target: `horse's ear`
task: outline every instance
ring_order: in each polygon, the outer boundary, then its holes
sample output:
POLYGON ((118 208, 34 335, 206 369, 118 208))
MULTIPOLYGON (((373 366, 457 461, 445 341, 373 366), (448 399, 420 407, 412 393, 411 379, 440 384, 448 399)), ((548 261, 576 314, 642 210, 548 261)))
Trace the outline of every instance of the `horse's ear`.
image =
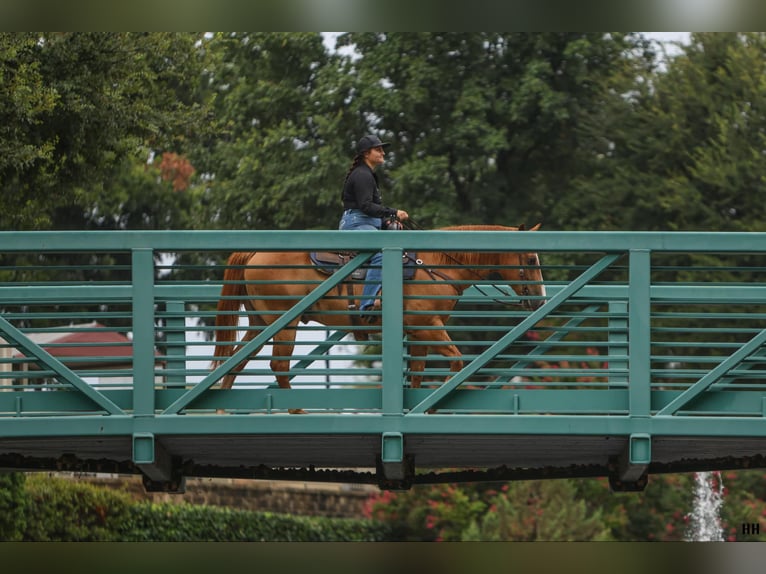
POLYGON ((541 227, 541 223, 538 223, 529 230, 532 231, 536 231, 541 227))
POLYGON ((522 231, 525 230, 525 224, 523 223, 519 225, 517 229, 518 231, 522 231))

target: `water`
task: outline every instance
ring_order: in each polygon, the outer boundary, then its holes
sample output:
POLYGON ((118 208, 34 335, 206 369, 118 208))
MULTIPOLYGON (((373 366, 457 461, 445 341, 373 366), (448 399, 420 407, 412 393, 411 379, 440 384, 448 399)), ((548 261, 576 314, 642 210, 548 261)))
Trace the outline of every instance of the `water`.
POLYGON ((720 472, 700 472, 695 474, 695 483, 693 509, 690 515, 689 528, 686 537, 686 541, 724 541, 723 530, 720 519, 720 512, 723 502, 723 485, 720 472))

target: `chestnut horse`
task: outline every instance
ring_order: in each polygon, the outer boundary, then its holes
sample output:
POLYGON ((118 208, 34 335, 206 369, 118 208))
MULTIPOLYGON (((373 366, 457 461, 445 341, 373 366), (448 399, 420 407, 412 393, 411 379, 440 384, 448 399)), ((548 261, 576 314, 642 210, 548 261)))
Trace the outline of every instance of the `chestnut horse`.
MULTIPOLYGON (((422 373, 425 367, 424 357, 432 349, 450 361, 450 370, 454 373, 464 368, 460 352, 447 333, 445 325, 462 292, 471 285, 508 282, 520 297, 524 308, 534 310, 543 304, 546 294, 537 253, 501 252, 432 252, 418 253, 420 261, 412 282, 406 280, 403 286, 404 328, 410 342, 425 342, 411 346, 411 373, 422 373)), ((217 367, 313 289, 325 276, 312 266, 308 252, 239 252, 231 255, 224 273, 224 283, 217 309, 213 368, 217 367), (239 344, 234 348, 241 303, 247 308, 250 327, 239 344)), ((348 312, 349 299, 328 294, 312 306, 310 319, 333 328, 350 330, 358 340, 365 340, 370 329, 366 327, 360 330, 358 319, 348 312)), ((288 369, 293 351, 298 317, 273 337, 273 353, 270 365, 280 388, 290 388, 288 369)), ((520 231, 524 228, 483 225, 471 225, 442 228, 451 231, 490 231, 505 232, 520 231)), ((222 388, 231 388, 237 375, 247 364, 245 360, 223 377, 222 388)), ((362 282, 352 282, 353 297, 358 300, 362 289, 362 282)), ((420 387, 423 375, 412 375, 411 387, 420 387)), ((513 238, 498 238, 512 246, 513 238)), ((528 231, 537 231, 539 224, 528 231)))

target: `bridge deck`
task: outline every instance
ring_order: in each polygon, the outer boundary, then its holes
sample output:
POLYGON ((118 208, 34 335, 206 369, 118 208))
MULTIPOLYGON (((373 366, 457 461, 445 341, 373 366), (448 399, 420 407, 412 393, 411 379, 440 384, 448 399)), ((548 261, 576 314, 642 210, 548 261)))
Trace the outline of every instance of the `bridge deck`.
MULTIPOLYGON (((409 478, 410 483, 441 481, 443 476, 457 481, 608 476, 618 479, 619 460, 628 447, 628 439, 621 435, 607 436, 530 435, 517 436, 495 435, 478 436, 425 434, 405 436, 404 450, 421 473, 409 478)), ((160 442, 165 451, 180 459, 184 476, 256 478, 298 478, 342 482, 382 482, 377 470, 379 465, 380 437, 372 435, 277 435, 163 436, 160 442)), ((51 437, 43 439, 0 439, 0 465, 27 470, 68 470, 97 472, 138 473, 138 467, 133 462, 133 445, 130 437, 51 437)), ((652 461, 645 470, 648 474, 746 468, 764 466, 765 438, 677 437, 655 437, 651 444, 652 461)))

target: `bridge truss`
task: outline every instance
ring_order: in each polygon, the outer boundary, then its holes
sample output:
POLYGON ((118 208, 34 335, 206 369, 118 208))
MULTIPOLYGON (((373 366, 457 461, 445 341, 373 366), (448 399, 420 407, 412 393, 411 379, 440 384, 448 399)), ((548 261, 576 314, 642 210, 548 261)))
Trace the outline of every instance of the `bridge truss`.
MULTIPOLYGON (((377 483, 383 488, 405 488, 413 484, 447 481, 606 476, 617 490, 642 489, 649 474, 766 466, 766 289, 761 280, 765 271, 766 233, 546 232, 376 232, 294 231, 170 232, 1 232, 4 279, 0 294, 0 469, 141 473, 149 490, 181 491, 186 475, 377 483), (311 322, 312 295, 300 301, 235 357, 211 371, 215 311, 226 256, 233 251, 311 250, 384 251, 383 326, 373 344, 356 343, 347 332, 311 322), (485 285, 465 291, 450 322, 450 334, 463 353, 464 369, 444 382, 450 368, 439 355, 427 355, 424 387, 410 388, 408 337, 403 335, 402 252, 448 250, 539 252, 547 290, 544 304, 533 312, 523 310, 507 285, 485 285), (272 350, 268 344, 250 361, 232 390, 217 388, 222 376, 292 319, 303 316, 290 372, 293 389, 277 389, 268 364, 272 350), (119 335, 129 342, 106 341, 106 333, 119 335), (303 409, 308 414, 290 415, 288 409, 303 409)), ((341 283, 338 273, 318 283, 312 297, 341 283)))

